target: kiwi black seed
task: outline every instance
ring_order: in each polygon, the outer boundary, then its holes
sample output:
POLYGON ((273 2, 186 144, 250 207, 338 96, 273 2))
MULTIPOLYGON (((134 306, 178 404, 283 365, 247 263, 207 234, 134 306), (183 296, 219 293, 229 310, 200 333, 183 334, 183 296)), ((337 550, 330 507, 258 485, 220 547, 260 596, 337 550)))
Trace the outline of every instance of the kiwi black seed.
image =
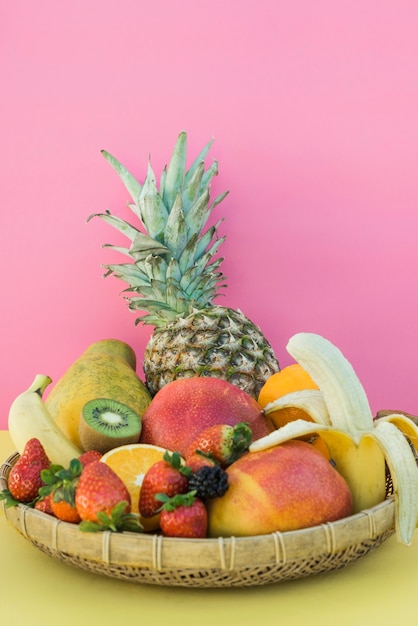
POLYGON ((95 449, 102 453, 119 446, 138 442, 139 440, 142 428, 142 422, 140 417, 136 412, 126 405, 113 399, 98 398, 85 403, 82 409, 79 424, 79 433, 81 445, 85 451, 95 449))

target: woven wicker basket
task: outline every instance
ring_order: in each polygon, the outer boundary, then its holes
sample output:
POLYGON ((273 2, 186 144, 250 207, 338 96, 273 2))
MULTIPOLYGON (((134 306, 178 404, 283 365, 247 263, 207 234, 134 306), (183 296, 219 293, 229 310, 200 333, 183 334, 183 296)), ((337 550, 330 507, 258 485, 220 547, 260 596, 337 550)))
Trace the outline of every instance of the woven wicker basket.
MULTIPOLYGON (((168 538, 155 534, 117 533, 83 533, 73 524, 59 521, 53 517, 23 505, 8 508, 1 502, 6 519, 32 544, 49 555, 65 563, 99 574, 131 582, 190 587, 239 587, 261 585, 299 578, 342 568, 364 556, 381 545, 394 531, 394 499, 389 495, 386 500, 371 509, 338 521, 303 530, 248 537, 193 540, 168 538)), ((9 471, 19 456, 16 452, 4 462, 0 469, 0 490, 6 489, 9 471)))

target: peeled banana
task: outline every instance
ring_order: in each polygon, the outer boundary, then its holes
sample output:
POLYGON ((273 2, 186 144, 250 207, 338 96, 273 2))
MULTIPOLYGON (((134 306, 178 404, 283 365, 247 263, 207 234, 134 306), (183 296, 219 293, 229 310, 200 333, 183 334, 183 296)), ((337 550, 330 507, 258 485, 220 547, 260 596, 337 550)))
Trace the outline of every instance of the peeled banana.
POLYGON ((308 391, 283 397, 264 408, 266 412, 275 410, 284 404, 304 409, 314 422, 299 420, 291 422, 251 444, 250 452, 262 450, 290 439, 317 432, 326 443, 337 468, 349 484, 352 493, 354 512, 372 507, 384 499, 386 492, 386 465, 392 478, 395 503, 395 526, 398 539, 403 543, 410 544, 417 524, 418 506, 418 470, 414 453, 409 442, 418 450, 418 426, 405 415, 395 413, 374 421, 365 391, 353 368, 337 347, 321 336, 313 333, 298 333, 289 340, 286 351, 308 372, 319 388, 323 398, 323 403, 316 398, 311 411, 310 404, 312 398, 308 391))
POLYGON ((68 439, 56 424, 46 408, 42 398, 44 391, 52 381, 49 376, 38 374, 29 388, 17 396, 10 407, 8 419, 8 427, 10 435, 17 451, 21 454, 28 440, 36 437, 42 444, 51 463, 67 466, 72 459, 78 457, 83 452, 68 439))

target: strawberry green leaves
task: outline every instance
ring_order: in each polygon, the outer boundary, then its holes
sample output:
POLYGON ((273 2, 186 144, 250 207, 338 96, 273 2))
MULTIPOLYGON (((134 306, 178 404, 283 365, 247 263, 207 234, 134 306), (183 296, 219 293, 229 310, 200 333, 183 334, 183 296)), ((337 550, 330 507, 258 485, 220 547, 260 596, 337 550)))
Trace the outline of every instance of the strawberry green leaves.
POLYGON ((97 513, 97 521, 83 520, 79 525, 79 529, 84 532, 103 532, 105 531, 120 532, 126 531, 139 533, 143 531, 143 528, 138 518, 135 514, 126 512, 128 501, 121 501, 114 506, 109 514, 102 511, 97 513))

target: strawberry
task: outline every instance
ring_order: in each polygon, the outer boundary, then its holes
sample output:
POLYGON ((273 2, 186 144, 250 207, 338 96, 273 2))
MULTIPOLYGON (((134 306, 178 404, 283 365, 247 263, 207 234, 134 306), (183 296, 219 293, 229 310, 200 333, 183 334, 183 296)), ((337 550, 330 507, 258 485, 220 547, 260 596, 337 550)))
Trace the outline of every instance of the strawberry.
POLYGON ((51 498, 50 494, 48 495, 43 497, 36 501, 34 505, 34 509, 38 510, 50 515, 53 515, 53 513, 51 505, 51 498))
POLYGON ((139 511, 142 516, 146 518, 154 516, 161 509, 161 503, 154 497, 159 493, 163 493, 170 497, 184 493, 188 490, 188 481, 191 474, 190 468, 185 466, 182 458, 179 453, 175 452, 171 454, 167 451, 162 459, 153 464, 145 474, 142 482, 139 499, 139 511))
POLYGON ((10 471, 8 479, 8 488, 10 493, 14 499, 20 502, 27 503, 31 502, 38 497, 38 490, 43 484, 41 476, 41 471, 50 467, 50 461, 40 441, 36 438, 32 438, 27 442, 19 459, 10 471))
POLYGON ((252 439, 252 432, 249 426, 245 422, 240 422, 234 426, 223 424, 214 425, 203 430, 191 443, 188 447, 185 457, 188 464, 189 458, 198 451, 202 454, 217 461, 222 467, 226 467, 239 458, 243 453, 247 451, 252 439))
POLYGON ((79 523, 81 519, 76 507, 65 500, 53 492, 50 496, 50 504, 52 512, 54 516, 62 521, 65 521, 71 523, 79 523))
POLYGON ((131 500, 129 492, 119 476, 107 465, 99 461, 92 461, 83 468, 76 490, 75 499, 75 504, 81 519, 80 529, 84 531, 94 531, 107 530, 118 531, 122 530, 141 531, 140 526, 135 516, 131 512, 131 500))
POLYGON ((78 459, 82 464, 84 466, 93 461, 99 461, 103 454, 96 450, 89 450, 79 455, 78 459))
POLYGON ((42 498, 49 498, 50 507, 52 515, 63 521, 74 523, 80 522, 80 517, 75 506, 75 494, 78 483, 83 467, 82 463, 77 459, 72 459, 68 468, 58 465, 51 464, 48 469, 42 470, 41 475, 44 485, 39 490, 39 496, 42 498))
POLYGON ((158 494, 158 498, 163 504, 160 516, 160 527, 163 535, 169 537, 192 538, 205 538, 207 535, 207 510, 202 500, 196 497, 196 491, 191 491, 185 494, 178 494, 171 499, 165 494, 158 494))
POLYGON ((199 451, 194 452, 194 453, 187 457, 187 465, 191 470, 193 474, 203 467, 213 467, 219 465, 217 461, 204 454, 199 451))

